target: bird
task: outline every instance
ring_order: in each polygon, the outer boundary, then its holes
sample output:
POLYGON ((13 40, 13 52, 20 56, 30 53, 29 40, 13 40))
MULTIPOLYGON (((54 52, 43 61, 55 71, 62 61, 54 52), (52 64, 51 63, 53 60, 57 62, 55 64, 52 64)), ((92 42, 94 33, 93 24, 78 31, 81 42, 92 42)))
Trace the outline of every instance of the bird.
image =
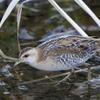
POLYGON ((15 64, 15 66, 21 63, 25 63, 29 65, 34 68, 41 70, 48 71, 55 71, 70 70, 79 68, 79 66, 83 65, 85 63, 90 59, 96 54, 96 52, 100 50, 100 39, 96 39, 91 37, 86 37, 75 35, 76 36, 73 35, 69 36, 62 36, 48 40, 45 41, 39 44, 38 46, 34 47, 28 47, 22 50, 22 52, 20 53, 18 61, 15 64))

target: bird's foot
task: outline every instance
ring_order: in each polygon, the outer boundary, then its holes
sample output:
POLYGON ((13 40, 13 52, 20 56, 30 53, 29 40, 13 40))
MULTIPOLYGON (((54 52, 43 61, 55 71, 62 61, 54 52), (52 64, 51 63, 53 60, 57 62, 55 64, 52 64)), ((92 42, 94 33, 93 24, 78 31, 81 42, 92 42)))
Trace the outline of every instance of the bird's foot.
POLYGON ((51 78, 50 77, 46 75, 45 78, 47 78, 49 81, 57 83, 56 82, 56 81, 51 78))
POLYGON ((66 76, 61 80, 58 82, 57 83, 55 86, 59 85, 61 83, 66 81, 67 80, 68 80, 72 73, 70 71, 67 76, 66 76))

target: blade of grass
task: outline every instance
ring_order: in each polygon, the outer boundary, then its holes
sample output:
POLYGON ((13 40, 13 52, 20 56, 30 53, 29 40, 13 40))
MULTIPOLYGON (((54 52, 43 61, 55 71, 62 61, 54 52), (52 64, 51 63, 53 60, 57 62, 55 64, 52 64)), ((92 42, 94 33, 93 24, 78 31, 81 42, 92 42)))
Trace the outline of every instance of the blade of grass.
POLYGON ((24 1, 20 4, 18 5, 17 14, 17 31, 19 31, 19 28, 21 19, 22 9, 24 4, 30 1, 33 1, 31 0, 26 0, 24 1))
POLYGON ((86 12, 89 16, 90 14, 90 16, 96 23, 100 28, 100 20, 92 11, 83 1, 84 0, 73 0, 86 12))
POLYGON ((53 0, 48 0, 55 9, 68 21, 80 34, 85 37, 89 37, 88 36, 77 23, 65 12, 64 13, 64 9, 63 11, 58 4, 53 0))
POLYGON ((0 28, 1 28, 3 24, 10 14, 16 5, 20 0, 12 0, 5 12, 1 20, 0 24, 0 28))
POLYGON ((30 1, 33 1, 31 0, 26 0, 24 1, 16 7, 18 8, 17 11, 17 39, 18 49, 20 53, 21 49, 20 42, 18 37, 19 35, 19 30, 21 18, 22 10, 24 4, 30 1))

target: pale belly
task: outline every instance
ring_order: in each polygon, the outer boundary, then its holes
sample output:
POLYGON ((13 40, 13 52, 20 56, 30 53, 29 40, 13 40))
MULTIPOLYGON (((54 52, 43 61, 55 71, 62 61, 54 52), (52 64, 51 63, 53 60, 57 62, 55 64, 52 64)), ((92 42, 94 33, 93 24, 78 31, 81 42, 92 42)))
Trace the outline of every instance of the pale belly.
POLYGON ((51 71, 55 71, 68 70, 75 68, 77 67, 75 66, 73 66, 70 64, 69 63, 65 65, 66 64, 62 64, 58 62, 53 61, 55 60, 47 59, 45 62, 41 62, 37 64, 34 64, 34 67, 32 63, 32 66, 30 63, 31 66, 35 68, 40 70, 51 71))
POLYGON ((61 61, 56 61, 53 59, 48 58, 43 62, 44 61, 34 64, 30 64, 31 66, 35 68, 40 70, 51 71, 56 71, 67 70, 74 69, 78 69, 80 65, 84 64, 90 57, 85 57, 84 59, 78 58, 75 60, 75 58, 73 62, 73 60, 69 60, 63 63, 59 62, 61 61))

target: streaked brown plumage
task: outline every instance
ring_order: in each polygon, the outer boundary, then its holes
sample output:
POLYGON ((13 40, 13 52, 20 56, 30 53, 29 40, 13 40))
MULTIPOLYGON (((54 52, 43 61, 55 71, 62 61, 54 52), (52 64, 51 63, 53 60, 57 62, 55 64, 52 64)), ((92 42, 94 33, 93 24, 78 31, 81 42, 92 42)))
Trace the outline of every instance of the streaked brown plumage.
POLYGON ((100 50, 100 43, 99 39, 95 39, 90 37, 88 38, 87 38, 80 36, 69 36, 67 37, 61 37, 49 40, 42 43, 38 46, 35 48, 29 49, 23 52, 20 57, 21 62, 23 62, 27 63, 33 67, 37 68, 38 69, 52 71, 67 70, 78 67, 79 66, 83 64, 94 55, 95 55, 96 51, 100 50), (28 56, 25 56, 26 55, 28 56))

